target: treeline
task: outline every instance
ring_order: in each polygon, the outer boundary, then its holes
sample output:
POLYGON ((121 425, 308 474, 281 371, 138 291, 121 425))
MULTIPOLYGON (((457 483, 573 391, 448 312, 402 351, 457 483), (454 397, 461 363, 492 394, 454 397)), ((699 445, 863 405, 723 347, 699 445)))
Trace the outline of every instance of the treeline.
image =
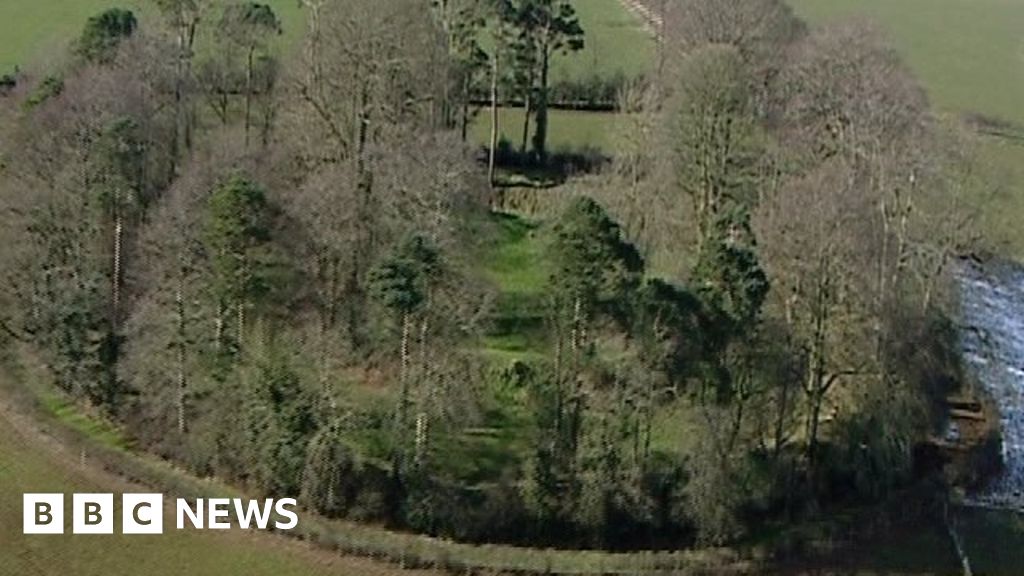
POLYGON ((532 152, 545 159, 550 57, 579 47, 583 34, 567 1, 303 0, 308 27, 295 57, 281 58, 274 42, 282 24, 266 4, 158 0, 160 20, 138 23, 130 12, 110 11, 90 20, 63 68, 25 76, 2 99, 2 325, 7 337, 43 360, 59 387, 123 424, 142 446, 204 475, 217 475, 261 493, 294 496, 320 512, 465 539, 618 549, 733 543, 767 525, 803 521, 835 506, 877 501, 916 480, 914 450, 939 423, 931 405, 957 375, 944 299, 947 267, 974 238, 960 192, 976 183, 960 139, 933 119, 920 89, 875 31, 856 23, 809 31, 780 0, 678 0, 665 24, 664 71, 619 91, 621 110, 629 110, 609 169, 569 184, 578 190, 543 230, 549 274, 534 333, 546 353, 506 366, 479 352, 480 335, 492 328, 496 291, 481 270, 481 244, 496 233, 487 209, 489 176, 461 139, 475 73, 497 86, 505 73, 527 74, 524 92, 537 128, 532 152), (461 441, 499 427, 512 432, 490 453, 460 451, 461 441), (459 473, 459 458, 489 459, 483 476, 459 473), (489 53, 476 39, 493 34, 489 53))

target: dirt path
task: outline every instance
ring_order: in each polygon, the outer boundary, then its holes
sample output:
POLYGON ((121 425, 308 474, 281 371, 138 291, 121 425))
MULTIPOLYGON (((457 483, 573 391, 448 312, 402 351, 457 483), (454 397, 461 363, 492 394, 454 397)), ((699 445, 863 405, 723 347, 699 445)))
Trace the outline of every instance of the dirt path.
POLYGON ((659 37, 663 28, 663 19, 661 15, 651 8, 642 0, 620 0, 625 9, 639 19, 644 30, 656 38, 659 37))

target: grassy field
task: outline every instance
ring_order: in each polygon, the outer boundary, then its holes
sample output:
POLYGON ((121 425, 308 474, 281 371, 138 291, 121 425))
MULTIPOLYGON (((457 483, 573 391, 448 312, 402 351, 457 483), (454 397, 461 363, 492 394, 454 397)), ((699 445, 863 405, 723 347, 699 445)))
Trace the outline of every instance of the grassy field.
POLYGON ((115 535, 96 537, 78 535, 26 536, 21 533, 22 492, 108 492, 141 491, 103 473, 80 465, 77 458, 27 432, 23 422, 16 426, 0 412, 0 549, 0 574, 26 576, 64 574, 79 576, 105 576, 138 573, 144 567, 145 573, 153 576, 186 574, 227 576, 238 575, 294 576, 327 575, 349 576, 407 574, 388 565, 313 549, 305 544, 276 536, 236 530, 226 531, 169 530, 160 536, 131 536, 115 535))
POLYGON ((941 109, 955 111, 972 111, 1024 124, 1024 1, 1018 0, 789 0, 801 15, 815 23, 850 15, 865 16, 881 24, 890 34, 893 41, 926 86, 935 104, 941 109))
MULTIPOLYGON (((143 26, 152 25, 159 16, 151 0, 5 0, 0 3, 0 73, 8 72, 16 66, 29 67, 49 64, 51 60, 59 60, 58 54, 80 33, 87 19, 111 7, 121 7, 133 10, 142 21, 143 26)), ((287 44, 293 44, 304 28, 303 16, 297 0, 262 0, 272 7, 282 22, 284 30, 283 41, 287 44)), ((220 14, 214 7, 205 12, 206 21, 216 21, 220 14)), ((215 0, 213 4, 223 4, 227 0, 215 0)))
POLYGON ((575 0, 574 5, 586 35, 584 49, 577 53, 556 58, 553 63, 552 78, 556 80, 563 78, 582 79, 598 74, 604 76, 619 72, 629 75, 635 75, 650 68, 654 53, 654 42, 651 36, 641 28, 638 20, 624 9, 619 0, 575 0))
MULTIPOLYGON (((552 151, 566 150, 579 151, 586 147, 605 152, 610 150, 619 118, 616 113, 566 110, 550 110, 549 115, 549 146, 552 151)), ((524 110, 520 108, 502 108, 499 112, 499 138, 504 138, 517 150, 522 140, 524 110)), ((473 142, 484 146, 488 144, 490 136, 490 114, 488 109, 482 107, 473 119, 470 129, 470 137, 473 142)), ((531 138, 535 128, 535 122, 531 119, 529 133, 531 138)))
MULTIPOLYGON (((11 70, 16 65, 27 66, 47 61, 79 33, 88 18, 110 7, 129 7, 147 23, 158 17, 151 0, 7 0, 0 3, 0 73, 11 70)), ((557 56, 553 63, 552 79, 585 78, 595 74, 609 75, 620 72, 633 76, 648 67, 653 53, 653 42, 650 36, 639 27, 638 21, 621 7, 618 0, 586 0, 575 2, 581 23, 587 34, 584 50, 570 55, 557 56)), ((284 45, 294 45, 304 29, 304 16, 297 0, 263 0, 274 8, 284 26, 284 45)), ((209 23, 218 17, 216 9, 208 9, 205 20, 209 23)), ((227 0, 214 0, 214 4, 222 4, 227 0)))

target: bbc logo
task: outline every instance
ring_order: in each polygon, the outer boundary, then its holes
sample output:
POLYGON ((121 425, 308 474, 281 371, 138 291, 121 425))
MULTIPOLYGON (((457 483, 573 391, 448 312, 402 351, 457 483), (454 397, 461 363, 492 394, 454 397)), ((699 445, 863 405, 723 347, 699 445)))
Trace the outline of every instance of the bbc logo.
MULTIPOLYGON (((235 525, 242 529, 261 529, 292 530, 298 525, 297 502, 294 498, 251 500, 236 498, 198 498, 191 501, 179 497, 175 502, 176 529, 183 530, 188 525, 195 529, 207 529, 224 530, 232 527, 232 511, 235 525)), ((71 524, 73 534, 113 534, 115 515, 114 494, 76 493, 72 495, 71 524)), ((23 495, 23 534, 63 534, 65 527, 65 495, 57 493, 32 493, 23 495)), ((120 509, 122 534, 163 534, 164 499, 162 494, 122 494, 120 509)))
MULTIPOLYGON (((86 493, 74 493, 72 497, 71 519, 73 534, 114 534, 114 494, 86 493)), ((30 493, 23 495, 23 534, 63 534, 65 526, 64 493, 30 493)), ((123 534, 163 534, 163 496, 159 494, 123 494, 121 506, 121 526, 123 534)))

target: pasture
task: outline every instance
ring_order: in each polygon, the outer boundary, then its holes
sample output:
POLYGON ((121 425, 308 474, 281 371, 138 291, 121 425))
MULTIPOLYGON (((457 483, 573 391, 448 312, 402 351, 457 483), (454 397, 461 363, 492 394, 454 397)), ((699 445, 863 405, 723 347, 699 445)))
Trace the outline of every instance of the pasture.
POLYGON ((619 0, 577 0, 574 4, 582 26, 586 34, 584 49, 579 52, 556 58, 553 63, 552 79, 584 79, 594 75, 605 76, 621 73, 632 76, 649 69, 653 60, 655 45, 651 36, 641 28, 639 20, 624 9, 619 0))
MULTIPOLYGON (((17 66, 24 68, 48 67, 59 63, 63 58, 63 52, 80 33, 87 19, 109 8, 118 7, 131 9, 141 21, 141 26, 153 26, 159 15, 152 0, 41 0, 35 1, 13 0, 0 3, 0 74, 9 72, 17 66)), ((272 7, 282 22, 283 30, 283 43, 290 44, 296 42, 305 26, 302 13, 297 0, 262 0, 272 7)), ((220 11, 215 6, 225 4, 226 0, 214 0, 203 13, 203 19, 208 24, 217 20, 220 11)))
POLYGON ((131 492, 148 491, 131 485, 90 465, 82 466, 77 456, 39 431, 32 429, 35 425, 3 408, 0 414, 0 516, 0 574, 32 576, 64 573, 79 576, 101 576, 136 573, 142 567, 153 576, 189 574, 292 576, 383 576, 396 573, 407 574, 388 565, 365 559, 343 556, 278 536, 237 530, 221 531, 173 530, 173 511, 164 512, 172 528, 159 536, 128 536, 117 534, 105 536, 72 535, 26 536, 21 533, 22 493, 35 492, 131 492))
POLYGON ((789 0, 797 12, 812 23, 825 22, 848 16, 866 17, 880 24, 889 34, 893 42, 926 87, 935 105, 942 110, 963 113, 973 112, 1018 123, 1024 123, 1024 25, 1024 2, 1017 0, 789 0))
MULTIPOLYGON (((616 113, 553 109, 549 113, 549 148, 553 151, 573 151, 578 152, 588 148, 607 153, 611 151, 612 143, 619 118, 616 113)), ((512 148, 518 150, 522 142, 524 112, 523 108, 500 108, 499 113, 499 141, 505 139, 512 148)), ((490 111, 486 108, 479 108, 470 124, 469 141, 487 147, 490 137, 490 111)), ((531 116, 528 138, 532 138, 535 128, 535 121, 531 116)))
MULTIPOLYGON (((158 14, 151 0, 46 0, 28 1, 15 0, 0 3, 0 73, 10 72, 15 66, 30 67, 49 64, 80 32, 86 20, 107 8, 122 7, 131 9, 139 15, 143 26, 151 25, 158 14)), ((552 70, 552 79, 578 79, 598 75, 610 75, 620 72, 631 76, 649 67, 654 48, 652 38, 641 29, 636 19, 622 8, 618 0, 587 0, 575 3, 581 23, 587 34, 584 49, 578 53, 556 57, 552 70)), ((283 44, 290 46, 297 43, 305 26, 303 11, 296 0, 263 0, 274 8, 284 27, 283 44)), ((205 23, 215 22, 218 17, 217 5, 224 4, 227 0, 214 0, 205 11, 205 23)))

